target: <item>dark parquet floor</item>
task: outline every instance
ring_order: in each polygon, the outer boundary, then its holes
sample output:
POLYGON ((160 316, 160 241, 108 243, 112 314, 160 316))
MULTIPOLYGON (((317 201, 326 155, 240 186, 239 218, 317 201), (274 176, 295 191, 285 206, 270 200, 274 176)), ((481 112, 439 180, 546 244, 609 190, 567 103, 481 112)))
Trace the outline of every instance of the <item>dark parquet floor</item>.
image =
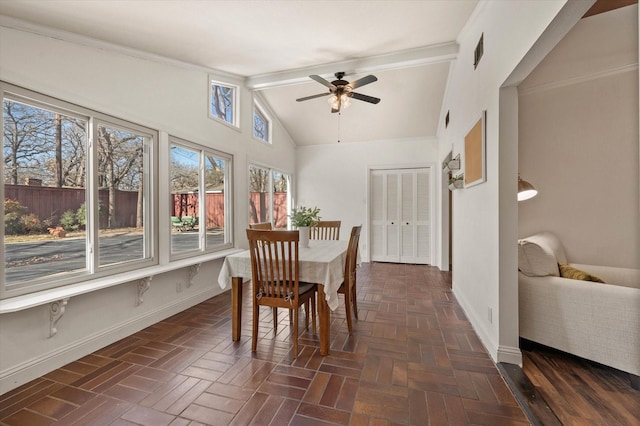
POLYGON ((274 334, 271 311, 265 308, 261 313, 260 338, 256 354, 250 351, 251 322, 249 292, 244 290, 243 333, 240 342, 231 342, 230 297, 226 292, 0 396, 0 423, 4 425, 244 425, 528 425, 528 420, 482 345, 449 288, 450 275, 428 266, 386 264, 363 264, 358 273, 359 320, 355 322, 353 335, 348 334, 342 305, 331 316, 331 355, 319 356, 319 336, 301 328, 299 358, 292 359, 288 313, 280 311, 278 331, 274 334))
POLYGON ((542 410, 535 413, 536 418, 545 426, 562 425, 575 425, 640 426, 640 391, 631 388, 629 374, 615 369, 544 346, 525 341, 523 348, 523 371, 544 404, 537 405, 549 407, 547 413, 542 410))

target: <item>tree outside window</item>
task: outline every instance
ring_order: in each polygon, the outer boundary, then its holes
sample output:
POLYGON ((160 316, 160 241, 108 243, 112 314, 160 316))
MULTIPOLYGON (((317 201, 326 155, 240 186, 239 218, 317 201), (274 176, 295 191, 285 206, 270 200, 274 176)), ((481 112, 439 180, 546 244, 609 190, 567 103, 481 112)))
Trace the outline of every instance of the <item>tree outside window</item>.
POLYGON ((270 135, 269 137, 270 129, 270 121, 256 103, 254 110, 254 123, 253 136, 265 142, 270 142, 270 135))
POLYGON ((236 96, 237 90, 235 86, 227 85, 217 82, 211 81, 210 109, 209 112, 211 116, 237 127, 237 121, 235 112, 237 107, 236 102, 236 96))

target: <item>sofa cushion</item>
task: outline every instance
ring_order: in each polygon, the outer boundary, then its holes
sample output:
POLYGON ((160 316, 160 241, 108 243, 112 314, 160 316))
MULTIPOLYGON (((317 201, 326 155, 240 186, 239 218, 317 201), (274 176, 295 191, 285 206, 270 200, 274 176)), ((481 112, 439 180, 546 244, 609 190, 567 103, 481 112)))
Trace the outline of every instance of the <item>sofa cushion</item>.
POLYGON ((605 283, 602 279, 596 276, 569 265, 565 264, 559 264, 559 271, 561 277, 566 278, 585 281, 591 281, 601 283, 605 283))
POLYGON ((525 238, 518 240, 518 267, 521 272, 528 276, 560 276, 558 265, 567 263, 563 247, 557 237, 552 232, 542 232, 525 238))

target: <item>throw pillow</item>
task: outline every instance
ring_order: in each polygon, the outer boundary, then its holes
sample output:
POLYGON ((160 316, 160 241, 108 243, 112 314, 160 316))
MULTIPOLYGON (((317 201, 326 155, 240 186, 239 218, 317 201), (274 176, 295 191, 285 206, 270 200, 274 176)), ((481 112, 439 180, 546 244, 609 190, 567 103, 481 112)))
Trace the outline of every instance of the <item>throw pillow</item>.
POLYGON ((602 283, 606 283, 603 280, 596 276, 584 271, 578 269, 572 266, 565 264, 559 264, 560 276, 564 278, 602 283))
POLYGON ((544 231, 519 240, 518 241, 518 253, 519 257, 518 262, 519 270, 524 274, 528 276, 559 276, 558 263, 566 264, 567 260, 562 245, 557 237, 552 232, 544 231))

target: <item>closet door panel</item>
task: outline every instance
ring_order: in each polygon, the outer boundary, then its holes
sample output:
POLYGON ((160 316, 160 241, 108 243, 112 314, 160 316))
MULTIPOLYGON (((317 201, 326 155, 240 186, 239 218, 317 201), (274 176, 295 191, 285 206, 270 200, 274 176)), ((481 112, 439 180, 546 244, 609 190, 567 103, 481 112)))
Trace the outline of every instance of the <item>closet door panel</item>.
POLYGON ((431 260, 431 196, 431 189, 430 168, 418 169, 378 170, 371 172, 370 184, 371 192, 370 196, 371 260, 376 261, 429 264, 431 260))
POLYGON ((431 169, 425 169, 416 173, 416 219, 415 224, 416 246, 416 263, 425 264, 432 264, 431 251, 432 236, 431 233, 432 226, 431 217, 431 201, 432 197, 431 186, 431 169))
POLYGON ((384 217, 385 213, 384 186, 384 175, 376 172, 372 172, 370 180, 371 193, 370 198, 371 211, 370 216, 370 227, 371 261, 382 261, 384 253, 384 217))

